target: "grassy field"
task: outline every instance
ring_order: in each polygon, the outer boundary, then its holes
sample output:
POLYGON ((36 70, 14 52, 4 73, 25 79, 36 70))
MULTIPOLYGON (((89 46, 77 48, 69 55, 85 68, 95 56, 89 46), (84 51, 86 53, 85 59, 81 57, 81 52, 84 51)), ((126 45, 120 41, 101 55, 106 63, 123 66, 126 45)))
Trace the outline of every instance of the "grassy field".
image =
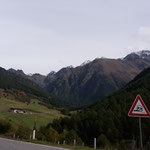
POLYGON ((37 115, 37 127, 38 129, 41 125, 45 125, 52 121, 55 118, 63 117, 65 115, 62 115, 60 111, 52 109, 48 109, 48 108, 42 105, 40 105, 38 100, 33 99, 30 104, 23 103, 18 101, 6 99, 4 98, 0 98, 0 119, 3 119, 8 121, 13 124, 22 125, 24 125, 32 129, 33 129, 33 127, 35 115, 37 115), (11 107, 24 109, 27 113, 28 114, 16 114, 12 112, 9 112, 9 110, 11 107))

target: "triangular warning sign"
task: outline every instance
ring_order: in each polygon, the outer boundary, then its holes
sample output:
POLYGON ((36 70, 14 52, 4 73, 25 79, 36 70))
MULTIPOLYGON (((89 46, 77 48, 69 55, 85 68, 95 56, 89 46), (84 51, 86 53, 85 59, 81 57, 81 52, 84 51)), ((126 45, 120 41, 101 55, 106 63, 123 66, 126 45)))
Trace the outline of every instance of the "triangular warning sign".
POLYGON ((150 114, 140 95, 137 95, 137 96, 128 114, 128 116, 135 117, 150 117, 150 114))

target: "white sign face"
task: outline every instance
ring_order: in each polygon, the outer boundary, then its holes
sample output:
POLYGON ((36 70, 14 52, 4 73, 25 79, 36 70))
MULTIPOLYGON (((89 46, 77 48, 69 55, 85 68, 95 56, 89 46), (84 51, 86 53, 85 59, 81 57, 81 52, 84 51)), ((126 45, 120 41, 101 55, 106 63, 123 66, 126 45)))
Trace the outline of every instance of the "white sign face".
POLYGON ((137 96, 128 114, 129 117, 150 117, 150 114, 145 104, 144 103, 144 102, 140 96, 141 95, 137 95, 137 96))
POLYGON ((132 113, 135 114, 147 114, 146 110, 145 109, 141 103, 139 99, 135 106, 132 113))

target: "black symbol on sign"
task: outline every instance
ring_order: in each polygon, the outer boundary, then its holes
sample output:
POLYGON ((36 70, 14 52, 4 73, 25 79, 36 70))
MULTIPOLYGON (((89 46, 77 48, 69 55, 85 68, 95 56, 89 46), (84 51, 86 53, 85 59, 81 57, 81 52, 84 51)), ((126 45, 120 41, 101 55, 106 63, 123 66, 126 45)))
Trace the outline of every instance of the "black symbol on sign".
POLYGON ((143 111, 143 107, 140 105, 139 105, 135 108, 137 109, 133 111, 142 112, 143 111))

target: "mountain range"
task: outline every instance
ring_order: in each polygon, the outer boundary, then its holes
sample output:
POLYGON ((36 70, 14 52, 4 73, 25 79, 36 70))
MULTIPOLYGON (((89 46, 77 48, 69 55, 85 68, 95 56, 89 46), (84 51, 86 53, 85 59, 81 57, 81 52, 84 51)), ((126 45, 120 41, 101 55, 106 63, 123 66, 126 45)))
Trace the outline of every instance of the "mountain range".
MULTIPOLYGON (((44 101, 45 100, 47 101, 51 99, 51 97, 49 93, 39 86, 34 82, 30 81, 32 80, 27 79, 22 76, 15 74, 11 73, 3 68, 0 68, 0 82, 1 94, 3 93, 7 99, 7 96, 11 96, 14 97, 16 95, 16 98, 18 98, 17 92, 20 96, 20 94, 25 97, 30 95, 31 96, 38 97, 44 101)), ((3 96, 2 94, 1 96, 3 96)))
POLYGON ((9 70, 9 71, 4 69, 0 67, 0 98, 4 98, 16 100, 23 102, 31 103, 30 102, 30 100, 33 99, 38 99, 42 105, 46 105, 48 107, 52 107, 52 105, 56 107, 68 107, 68 104, 63 101, 59 101, 56 97, 53 96, 49 93, 43 88, 41 87, 36 83, 27 78, 28 76, 23 73, 23 71, 19 70, 17 72, 13 72, 12 74, 13 69, 9 70))
MULTIPOLYGON (((89 106, 79 111, 75 114, 68 118, 60 119, 53 121, 52 127, 58 131, 63 131, 64 129, 69 130, 74 130, 79 136, 86 144, 93 144, 93 138, 97 138, 97 145, 105 147, 111 144, 113 145, 117 143, 121 142, 120 148, 117 148, 118 150, 129 149, 131 141, 134 139, 138 146, 139 140, 139 126, 137 117, 128 117, 128 113, 137 95, 141 94, 140 95, 149 111, 150 109, 150 67, 143 71, 139 74, 125 86, 101 100, 96 102, 89 106)), ((150 119, 142 117, 142 131, 143 143, 145 146, 150 139, 149 132, 150 119)))
POLYGON ((84 63, 80 66, 74 67, 70 66, 62 69, 57 72, 52 71, 46 76, 41 75, 37 73, 32 75, 26 75, 22 70, 18 70, 10 69, 8 71, 14 74, 19 75, 27 79, 31 80, 50 93, 58 97, 60 101, 62 100, 72 105, 81 106, 89 104, 99 99, 99 100, 112 93, 118 89, 121 88, 134 78, 138 74, 142 71, 150 66, 150 51, 146 50, 141 51, 132 53, 121 59, 98 58, 92 61, 87 61, 89 62, 84 63))

